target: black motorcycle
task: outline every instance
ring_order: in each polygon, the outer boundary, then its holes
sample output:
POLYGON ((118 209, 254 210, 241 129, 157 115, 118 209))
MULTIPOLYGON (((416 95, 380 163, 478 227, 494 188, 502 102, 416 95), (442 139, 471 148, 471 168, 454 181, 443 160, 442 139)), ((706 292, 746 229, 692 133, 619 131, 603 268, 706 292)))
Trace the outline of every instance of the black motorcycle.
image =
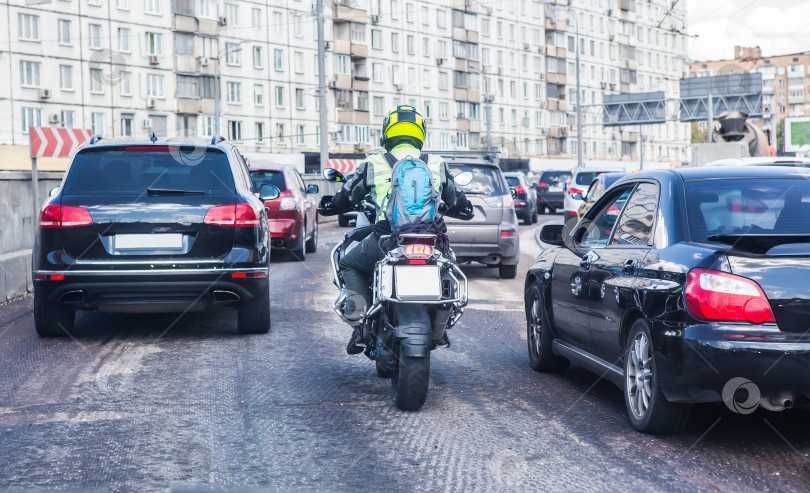
MULTIPOLYGON (((378 375, 383 378, 391 378, 394 401, 400 409, 412 411, 420 409, 425 402, 428 390, 431 350, 449 346, 446 332, 460 320, 468 300, 467 279, 459 267, 451 249, 441 221, 438 220, 406 231, 397 231, 380 239, 381 245, 388 252, 375 266, 372 283, 372 304, 359 320, 361 327, 366 356, 375 362, 378 375)), ((344 236, 344 240, 330 252, 335 284, 342 293, 332 307, 343 318, 341 307, 345 301, 344 283, 338 267, 341 258, 375 230, 373 225, 359 227, 344 236)), ((330 210, 331 196, 322 200, 319 212, 324 215, 334 215, 344 211, 330 210)), ((330 181, 342 181, 343 177, 339 172, 328 168, 323 175, 330 181)), ((472 214, 457 213, 447 216, 467 220, 472 219, 472 214)), ((372 209, 365 203, 357 209, 368 217, 372 209)), ((462 180, 466 177, 456 177, 456 181, 462 180)))

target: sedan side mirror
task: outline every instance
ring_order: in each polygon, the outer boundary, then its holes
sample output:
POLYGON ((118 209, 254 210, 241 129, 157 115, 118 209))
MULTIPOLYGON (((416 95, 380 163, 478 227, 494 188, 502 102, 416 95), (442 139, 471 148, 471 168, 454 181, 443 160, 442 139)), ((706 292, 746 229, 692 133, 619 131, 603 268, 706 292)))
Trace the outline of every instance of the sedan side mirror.
POLYGON ((540 233, 540 240, 544 243, 555 246, 563 246, 564 244, 563 238, 564 230, 564 226, 560 224, 550 224, 542 227, 540 233))
POLYGON ((59 191, 60 187, 57 186, 57 187, 52 188, 49 192, 49 197, 52 197, 56 195, 59 191))
POLYGON ((259 198, 263 201, 272 200, 277 199, 280 195, 280 190, 276 187, 272 185, 268 184, 262 184, 260 190, 260 196, 259 198))
POLYGON ((345 178, 342 173, 332 168, 325 168, 322 173, 325 179, 330 182, 344 182, 345 178))
POLYGON ((307 193, 310 194, 316 194, 319 192, 319 188, 318 185, 313 184, 309 184, 307 188, 307 193))

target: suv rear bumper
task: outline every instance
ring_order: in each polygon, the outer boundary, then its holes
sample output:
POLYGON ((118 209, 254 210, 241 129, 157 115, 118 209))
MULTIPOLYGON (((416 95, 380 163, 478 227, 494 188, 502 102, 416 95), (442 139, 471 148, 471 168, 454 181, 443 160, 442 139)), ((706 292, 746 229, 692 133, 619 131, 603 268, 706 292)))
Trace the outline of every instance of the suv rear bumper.
POLYGON ((504 265, 514 265, 518 264, 519 258, 519 239, 516 237, 502 238, 499 242, 490 244, 484 243, 456 243, 451 241, 451 247, 455 255, 460 261, 471 260, 485 263, 489 265, 496 265, 500 263, 504 265))
POLYGON ((34 271, 33 275, 65 275, 63 280, 34 280, 35 291, 49 302, 73 305, 77 308, 94 308, 114 306, 121 311, 150 311, 148 307, 162 307, 161 311, 173 311, 172 306, 179 310, 194 304, 207 305, 251 300, 268 289, 268 268, 215 269, 204 269, 107 270, 103 271, 84 270, 34 271), (234 277, 234 274, 264 275, 258 278, 244 277, 234 277))

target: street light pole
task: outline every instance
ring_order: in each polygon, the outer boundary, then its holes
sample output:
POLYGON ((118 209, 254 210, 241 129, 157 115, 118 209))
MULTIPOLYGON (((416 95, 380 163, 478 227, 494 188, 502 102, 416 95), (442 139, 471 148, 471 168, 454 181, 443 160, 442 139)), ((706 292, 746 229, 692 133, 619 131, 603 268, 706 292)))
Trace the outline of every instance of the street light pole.
POLYGON ((568 8, 569 12, 574 19, 575 26, 576 44, 576 107, 577 139, 577 165, 581 167, 584 165, 583 158, 583 145, 584 147, 582 131, 582 112, 580 99, 581 95, 580 68, 580 57, 581 43, 578 20, 576 12, 569 6, 568 8))
POLYGON ((328 127, 326 101, 325 53, 325 43, 323 5, 323 0, 316 0, 318 51, 318 90, 319 112, 320 162, 320 167, 322 171, 328 167, 328 127))

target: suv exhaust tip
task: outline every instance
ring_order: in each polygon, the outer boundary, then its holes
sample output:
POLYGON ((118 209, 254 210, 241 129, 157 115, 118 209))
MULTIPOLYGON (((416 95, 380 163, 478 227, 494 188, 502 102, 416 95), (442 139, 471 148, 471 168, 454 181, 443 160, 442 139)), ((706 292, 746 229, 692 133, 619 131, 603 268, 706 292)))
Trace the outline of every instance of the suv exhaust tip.
POLYGON ((233 302, 240 301, 240 296, 232 291, 219 290, 215 290, 211 293, 215 302, 233 302))

